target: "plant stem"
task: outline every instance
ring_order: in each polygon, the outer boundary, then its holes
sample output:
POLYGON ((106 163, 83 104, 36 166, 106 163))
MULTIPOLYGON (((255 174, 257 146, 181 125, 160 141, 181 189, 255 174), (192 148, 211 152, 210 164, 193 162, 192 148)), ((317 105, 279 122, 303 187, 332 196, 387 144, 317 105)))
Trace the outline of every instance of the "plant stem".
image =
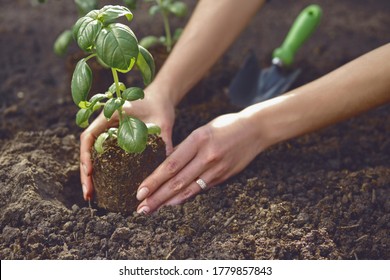
POLYGON ((117 72, 114 68, 111 68, 113 76, 114 82, 115 82, 116 90, 116 94, 119 99, 121 96, 120 90, 119 87, 119 80, 117 72))
MULTIPOLYGON (((121 98, 121 94, 119 86, 119 80, 117 71, 113 68, 111 68, 115 85, 116 89, 116 92, 117 98, 121 98)), ((120 123, 122 120, 122 106, 118 109, 119 117, 120 123)))
POLYGON ((166 44, 167 52, 170 52, 172 48, 172 37, 171 33, 169 20, 168 13, 163 6, 161 0, 156 0, 157 3, 160 7, 163 19, 164 26, 166 37, 166 44))
POLYGON ((97 54, 92 54, 90 55, 85 58, 85 61, 87 61, 93 57, 97 56, 97 54))

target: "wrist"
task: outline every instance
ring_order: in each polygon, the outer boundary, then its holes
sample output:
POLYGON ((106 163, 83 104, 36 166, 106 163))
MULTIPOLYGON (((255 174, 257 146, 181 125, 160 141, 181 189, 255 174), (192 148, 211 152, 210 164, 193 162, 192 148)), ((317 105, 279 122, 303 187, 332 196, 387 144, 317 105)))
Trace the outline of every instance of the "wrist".
POLYGON ((148 87, 148 91, 150 91, 152 95, 157 95, 162 98, 169 101, 175 108, 177 105, 185 95, 170 79, 165 79, 161 77, 157 76, 154 80, 148 87))
POLYGON ((258 152, 261 152, 270 147, 278 143, 288 139, 292 136, 296 119, 298 116, 285 104, 290 102, 284 98, 286 97, 280 97, 277 99, 273 99, 250 106, 244 109, 239 113, 246 125, 251 131, 252 136, 257 146, 258 152))

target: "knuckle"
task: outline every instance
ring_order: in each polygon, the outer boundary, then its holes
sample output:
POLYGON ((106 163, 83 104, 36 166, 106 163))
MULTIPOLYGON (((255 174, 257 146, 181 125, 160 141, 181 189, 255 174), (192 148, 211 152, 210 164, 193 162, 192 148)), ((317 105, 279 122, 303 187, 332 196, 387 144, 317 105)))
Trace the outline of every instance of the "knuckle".
POLYGON ((224 153, 218 146, 214 145, 210 145, 207 149, 204 156, 203 157, 204 164, 214 164, 222 161, 224 154, 224 153))
POLYGON ((168 159, 168 160, 165 167, 165 171, 170 175, 175 175, 177 173, 179 166, 179 164, 177 160, 172 159, 168 159))
POLYGON ((185 181, 182 179, 175 179, 170 183, 168 183, 168 187, 173 191, 176 193, 177 193, 184 188, 185 184, 185 181))
POLYGON ((197 129, 192 133, 191 132, 191 137, 195 143, 203 144, 203 143, 207 142, 210 138, 211 137, 210 132, 206 127, 202 127, 197 129))

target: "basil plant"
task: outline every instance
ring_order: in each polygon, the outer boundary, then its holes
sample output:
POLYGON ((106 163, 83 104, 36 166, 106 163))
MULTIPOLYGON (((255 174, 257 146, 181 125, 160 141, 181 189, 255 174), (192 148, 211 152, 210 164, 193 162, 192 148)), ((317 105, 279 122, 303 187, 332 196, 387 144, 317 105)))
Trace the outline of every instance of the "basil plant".
POLYGON ((166 47, 167 52, 170 52, 174 44, 179 38, 183 30, 182 28, 177 28, 172 35, 170 23, 170 17, 175 16, 181 18, 186 16, 188 12, 188 7, 184 2, 175 0, 143 0, 146 2, 152 3, 152 5, 149 9, 149 15, 153 16, 158 13, 160 13, 162 17, 163 21, 165 36, 161 36, 159 37, 151 35, 144 38, 140 41, 140 45, 144 46, 146 48, 150 48, 156 45, 162 44, 166 47))
POLYGON ((118 128, 112 128, 100 135, 95 143, 95 148, 99 153, 103 152, 103 142, 110 137, 117 138, 118 145, 127 152, 132 153, 142 152, 146 146, 148 134, 160 134, 160 129, 154 125, 147 125, 137 118, 128 115, 123 111, 123 106, 126 101, 132 101, 144 98, 144 92, 140 87, 127 87, 119 81, 118 72, 127 73, 135 67, 141 72, 144 84, 147 85, 153 80, 155 69, 153 57, 145 48, 139 45, 136 37, 132 30, 126 25, 116 22, 119 18, 125 17, 130 22, 134 16, 127 7, 108 5, 99 10, 92 10, 76 22, 73 29, 73 36, 79 47, 89 55, 77 62, 71 81, 71 92, 74 103, 80 108, 76 116, 76 124, 83 128, 89 126, 89 119, 95 111, 102 109, 105 117, 110 120, 116 111, 120 119, 118 128), (87 62, 93 58, 97 59, 111 70, 114 82, 105 93, 98 93, 88 98, 92 83, 92 71, 87 62))

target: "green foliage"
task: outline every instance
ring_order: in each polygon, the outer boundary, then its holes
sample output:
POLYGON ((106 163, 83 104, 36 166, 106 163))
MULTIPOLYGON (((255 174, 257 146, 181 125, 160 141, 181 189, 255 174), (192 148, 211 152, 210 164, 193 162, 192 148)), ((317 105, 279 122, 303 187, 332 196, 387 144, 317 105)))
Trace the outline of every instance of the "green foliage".
POLYGON ((127 7, 108 5, 99 10, 92 10, 76 21, 73 30, 73 35, 80 48, 89 54, 86 58, 81 59, 76 66, 72 77, 71 88, 73 100, 80 109, 76 116, 76 122, 79 126, 84 128, 89 125, 89 119, 95 111, 103 108, 103 114, 109 121, 116 111, 119 117, 119 128, 109 130, 97 138, 94 147, 99 152, 104 152, 103 143, 110 137, 117 137, 118 145, 127 152, 134 153, 142 152, 146 146, 148 133, 159 133, 159 128, 155 126, 148 126, 139 119, 125 114, 123 106, 126 101, 134 101, 144 98, 144 92, 141 88, 133 87, 127 87, 119 81, 117 71, 127 73, 136 66, 142 75, 145 85, 149 84, 154 77, 155 68, 153 57, 146 49, 138 45, 138 41, 132 30, 123 24, 114 21, 124 16, 130 22, 134 16, 127 7), (105 93, 97 93, 87 100, 92 83, 92 72, 86 61, 95 58, 111 68, 114 82, 105 93))
POLYGON ((156 45, 161 44, 165 46, 168 52, 170 52, 173 46, 178 39, 181 33, 181 29, 175 31, 173 37, 172 35, 169 20, 171 16, 181 17, 185 17, 188 12, 188 8, 186 4, 181 1, 167 0, 143 0, 146 2, 151 2, 155 3, 149 8, 149 13, 152 17, 158 13, 162 15, 164 25, 165 35, 159 37, 151 35, 144 38, 140 41, 140 45, 148 49, 156 45))
POLYGON ((86 100, 92 84, 92 72, 85 59, 81 59, 77 64, 74 71, 71 82, 71 87, 72 97, 75 104, 79 106, 79 103, 86 100))
MULTIPOLYGON (((53 48, 54 51, 57 55, 62 56, 66 53, 69 46, 73 40, 71 33, 75 28, 74 25, 73 27, 64 31, 59 35, 55 41, 53 48)), ((85 16, 93 10, 97 10, 99 5, 99 0, 74 0, 74 3, 77 9, 79 18, 85 16)), ((119 17, 126 16, 130 22, 132 18, 133 14, 121 14, 122 8, 117 8, 121 11, 114 11, 111 9, 106 10, 108 11, 101 10, 100 16, 104 17, 103 21, 107 22, 111 20, 114 20, 119 17)), ((88 39, 92 39, 88 36, 93 36, 97 31, 98 33, 99 23, 95 22, 97 26, 89 25, 87 26, 91 29, 85 31, 82 38, 80 38, 81 41, 85 40, 81 47, 84 51, 88 51, 88 39)), ((135 9, 137 0, 123 0, 126 7, 130 9, 135 9)), ((97 20, 97 18, 93 18, 93 16, 89 14, 89 18, 85 20, 97 20)), ((36 0, 40 3, 46 3, 48 0, 36 0)), ((82 27, 78 25, 78 29, 82 27)), ((79 24, 82 25, 81 21, 79 24)))

